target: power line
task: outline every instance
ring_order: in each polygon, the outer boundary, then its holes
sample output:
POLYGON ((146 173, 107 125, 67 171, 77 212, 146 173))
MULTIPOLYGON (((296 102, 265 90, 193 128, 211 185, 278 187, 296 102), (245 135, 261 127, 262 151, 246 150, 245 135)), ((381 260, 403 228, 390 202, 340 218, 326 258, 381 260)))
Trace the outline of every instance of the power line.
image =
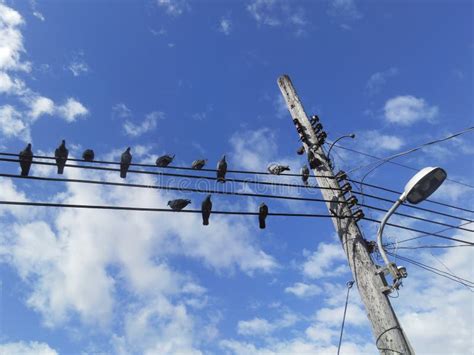
MULTIPOLYGON (((474 245, 468 245, 462 244, 464 245, 431 245, 411 246, 407 246, 405 247, 401 246, 393 247, 387 247, 390 249, 398 249, 396 250, 403 249, 409 250, 424 249, 444 249, 462 247, 471 247, 474 245)), ((384 245, 384 249, 385 248, 389 245, 384 245)))
MULTIPOLYGON (((415 232, 424 234, 439 238, 445 239, 471 245, 474 245, 474 243, 468 241, 441 235, 435 232, 432 233, 424 231, 410 227, 391 223, 387 222, 386 225, 415 232)), ((369 221, 381 224, 381 221, 370 218, 365 217, 362 219, 369 221)))
MULTIPOLYGON (((188 171, 216 172, 216 169, 210 169, 204 168, 199 170, 188 167, 181 167, 173 166, 161 167, 151 164, 131 163, 130 166, 165 169, 183 170, 188 171)), ((86 161, 82 159, 68 158, 68 161, 79 162, 84 162, 96 164, 119 165, 121 164, 119 162, 99 160, 90 161, 86 161)), ((349 181, 389 192, 396 193, 400 196, 401 192, 387 188, 351 179, 346 179, 349 181)), ((234 170, 227 170, 228 173, 263 175, 277 176, 268 172, 256 171, 234 170)), ((474 213, 474 211, 440 202, 427 199, 426 201, 448 207, 474 213)), ((283 173, 278 176, 280 177, 301 177, 301 174, 283 173)), ((0 152, 0 156, 5 156, 18 157, 18 154, 10 153, 0 152)), ((55 160, 55 157, 45 156, 36 156, 33 158, 41 159, 55 160)), ((304 185, 297 185, 289 184, 292 187, 307 187, 304 185)), ((0 159, 0 161, 6 161, 11 162, 16 160, 0 159)), ((328 178, 327 176, 313 175, 310 177, 324 177, 328 178)), ((334 146, 345 149, 344 147, 336 145, 334 146)), ((74 165, 65 165, 69 167, 74 165)), ((286 183, 284 186, 289 186, 286 183)), ((381 160, 383 158, 376 158, 381 160)), ((33 161, 33 163, 39 163, 34 161, 33 161)), ((413 170, 417 170, 414 167, 413 170)), ((240 180, 236 181, 240 183, 240 180)))
POLYGON ((424 264, 406 257, 400 256, 401 255, 396 255, 388 251, 387 250, 387 254, 391 255, 391 256, 412 264, 428 271, 436 274, 440 276, 444 277, 461 284, 471 289, 474 288, 474 282, 460 277, 448 272, 443 271, 439 269, 424 264))
MULTIPOLYGON (((188 213, 202 213, 202 210, 175 210, 163 208, 132 207, 128 206, 95 205, 83 204, 68 204, 56 203, 34 202, 12 201, 0 201, 0 205, 15 205, 19 206, 42 207, 69 208, 87 209, 112 210, 147 212, 165 212, 188 213)), ((335 217, 340 218, 349 218, 342 216, 337 216, 317 214, 287 213, 268 213, 268 216, 283 217, 300 217, 323 218, 331 218, 335 217)), ((212 211, 212 214, 233 215, 254 216, 258 216, 259 212, 237 211, 212 211)))
MULTIPOLYGON (((443 138, 424 143, 419 146, 410 149, 390 156, 385 158, 380 159, 380 163, 370 170, 364 177, 377 168, 381 165, 395 158, 403 156, 412 153, 421 149, 427 146, 443 142, 454 138, 474 130, 474 127, 470 127, 468 128, 456 133, 443 138)), ((374 162, 364 165, 352 169, 347 173, 351 173, 357 170, 370 166, 374 164, 374 162)))
MULTIPOLYGON (((402 192, 384 187, 364 182, 362 182, 348 178, 347 180, 354 183, 365 186, 373 188, 392 193, 399 195, 403 194, 402 193, 402 192)), ((428 202, 446 207, 447 207, 467 212, 472 213, 474 213, 474 211, 472 210, 461 207, 448 204, 443 202, 427 199, 424 201, 428 202)))
MULTIPOLYGON (((390 246, 392 245, 399 244, 414 240, 422 238, 431 236, 433 234, 429 233, 427 233, 422 235, 406 239, 392 243, 387 244, 386 246, 390 246)), ((434 232, 438 234, 446 231, 454 229, 452 228, 447 228, 434 232)), ((459 226, 465 226, 465 225, 473 223, 474 222, 465 222, 467 223, 463 223, 459 226)))
MULTIPOLYGON (((211 194, 235 195, 238 196, 254 197, 280 199, 313 202, 331 202, 333 201, 317 198, 309 198, 292 196, 264 194, 243 192, 224 191, 208 189, 203 189, 179 187, 156 185, 148 185, 129 183, 124 183, 103 181, 79 179, 42 177, 7 174, 0 173, 0 177, 27 179, 43 181, 62 182, 68 182, 101 185, 130 187, 155 189, 177 191, 193 192, 211 194)), ((470 232, 474 232, 473 230, 436 221, 419 217, 396 212, 395 214, 408 218, 414 219, 434 224, 446 226, 452 228, 464 230, 470 232)), ((387 210, 373 206, 363 204, 359 204, 359 206, 380 211, 387 212, 387 210)))
MULTIPOLYGON (((335 147, 352 152, 365 156, 375 159, 379 161, 385 159, 368 153, 362 152, 358 150, 350 148, 337 144, 336 143, 335 147)), ((419 171, 420 169, 404 164, 398 162, 392 161, 387 161, 387 163, 401 167, 407 169, 414 171, 419 171)), ((468 187, 474 189, 474 185, 472 185, 449 178, 445 179, 454 183, 468 187)), ((433 202, 432 200, 427 200, 425 201, 429 201, 433 202)))
MULTIPOLYGON (((299 184, 279 183, 266 181, 226 178, 226 181, 247 184, 252 184, 272 186, 277 186, 307 189, 317 189, 340 190, 331 187, 309 186, 299 184)), ((181 174, 160 172, 141 170, 136 170, 130 169, 128 172, 141 174, 187 178, 212 180, 216 180, 216 177, 199 175, 181 174)), ((416 206, 404 204, 407 207, 456 219, 472 222, 472 220, 466 218, 445 213, 416 206)), ((104 171, 118 171, 121 169, 86 165, 81 165, 65 164, 66 167, 95 170, 104 171)), ((383 201, 392 203, 395 201, 392 200, 369 194, 361 192, 353 191, 353 193, 383 201)), ((51 166, 56 166, 56 164, 54 163, 34 161, 31 163, 35 164, 51 166)), ((13 162, 19 162, 19 159, 0 158, 0 161, 13 162)))

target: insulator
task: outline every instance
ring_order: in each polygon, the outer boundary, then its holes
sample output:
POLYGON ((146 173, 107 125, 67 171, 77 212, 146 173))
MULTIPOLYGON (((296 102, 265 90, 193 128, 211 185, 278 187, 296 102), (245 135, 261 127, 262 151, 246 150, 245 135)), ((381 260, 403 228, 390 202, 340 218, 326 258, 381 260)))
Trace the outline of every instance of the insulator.
POLYGON ((358 209, 360 210, 355 211, 353 215, 353 217, 355 220, 357 222, 363 218, 365 217, 365 216, 362 210, 358 209))
POLYGON ((312 125, 314 125, 320 121, 319 117, 316 115, 312 115, 310 119, 311 126, 312 125))
POLYGON ((348 179, 347 178, 347 176, 346 172, 345 172, 341 170, 342 171, 340 171, 336 174, 335 179, 340 183, 344 180, 348 179))
POLYGON ((317 135, 317 139, 320 141, 324 141, 327 137, 326 131, 325 133, 324 131, 322 132, 317 135))
POLYGON ((347 193, 348 192, 352 191, 352 187, 350 183, 346 182, 341 188, 341 194, 343 195, 347 193))
POLYGON ((350 208, 351 208, 356 205, 358 204, 358 200, 355 196, 351 196, 347 201, 347 203, 349 207, 350 208))
POLYGON ((319 133, 323 128, 322 124, 321 123, 317 123, 317 124, 313 126, 313 128, 315 131, 315 133, 319 133))
POLYGON ((295 125, 299 125, 299 123, 298 119, 294 118, 293 121, 295 125))

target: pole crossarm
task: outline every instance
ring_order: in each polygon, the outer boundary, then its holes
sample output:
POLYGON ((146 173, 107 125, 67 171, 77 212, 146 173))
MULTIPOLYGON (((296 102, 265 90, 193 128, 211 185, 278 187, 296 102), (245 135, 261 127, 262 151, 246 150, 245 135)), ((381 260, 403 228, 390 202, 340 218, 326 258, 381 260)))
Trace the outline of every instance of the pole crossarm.
POLYGON ((369 253, 366 242, 354 218, 340 218, 336 216, 351 216, 352 212, 346 201, 344 194, 340 193, 341 188, 333 172, 323 147, 307 116, 302 104, 290 79, 286 74, 278 78, 278 84, 294 123, 309 159, 317 166, 313 170, 317 181, 324 199, 333 202, 326 202, 329 211, 333 214, 332 221, 338 234, 349 263, 352 273, 372 326, 374 336, 377 340, 376 345, 381 354, 410 354, 414 353, 403 331, 387 296, 382 291, 387 285, 384 277, 374 263, 369 253))

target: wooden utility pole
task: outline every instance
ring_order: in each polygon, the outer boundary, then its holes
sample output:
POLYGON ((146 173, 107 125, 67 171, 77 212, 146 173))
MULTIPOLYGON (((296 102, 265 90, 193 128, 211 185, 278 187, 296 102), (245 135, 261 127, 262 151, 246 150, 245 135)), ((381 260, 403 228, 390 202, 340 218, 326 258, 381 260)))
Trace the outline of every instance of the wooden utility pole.
POLYGON ((414 354, 387 296, 383 291, 387 289, 385 278, 378 270, 369 253, 366 242, 362 235, 348 203, 341 187, 332 170, 325 152, 319 143, 321 139, 321 133, 316 133, 307 116, 290 79, 286 74, 278 78, 278 84, 291 114, 293 121, 302 140, 305 149, 320 187, 332 188, 320 190, 325 200, 332 201, 326 203, 329 211, 335 216, 332 220, 346 254, 352 274, 367 312, 368 318, 371 323, 377 346, 381 354, 414 354), (345 216, 348 218, 340 218, 336 216, 345 216))

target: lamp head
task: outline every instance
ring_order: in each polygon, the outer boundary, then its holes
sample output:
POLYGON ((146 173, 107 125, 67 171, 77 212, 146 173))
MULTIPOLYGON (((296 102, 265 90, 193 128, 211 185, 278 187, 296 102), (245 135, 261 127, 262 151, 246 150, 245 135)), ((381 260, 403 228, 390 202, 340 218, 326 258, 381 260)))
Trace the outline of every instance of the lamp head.
POLYGON ((426 199, 433 193, 437 190, 447 177, 447 173, 442 168, 438 167, 426 167, 421 170, 411 178, 408 182, 405 187, 404 192, 401 197, 402 201, 408 200, 412 204, 417 204, 422 201, 426 199))

